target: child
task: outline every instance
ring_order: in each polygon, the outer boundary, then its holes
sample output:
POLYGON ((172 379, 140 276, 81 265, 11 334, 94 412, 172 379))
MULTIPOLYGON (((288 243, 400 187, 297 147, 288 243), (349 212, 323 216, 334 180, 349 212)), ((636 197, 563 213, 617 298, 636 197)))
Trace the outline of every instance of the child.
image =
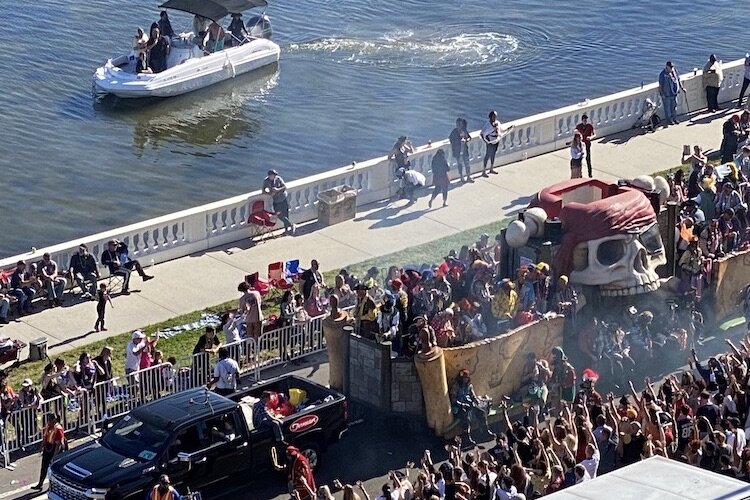
POLYGON ((96 321, 94 330, 97 332, 102 331, 106 331, 104 320, 106 303, 109 302, 110 306, 113 306, 109 292, 105 283, 100 283, 97 295, 97 311, 98 317, 96 321))

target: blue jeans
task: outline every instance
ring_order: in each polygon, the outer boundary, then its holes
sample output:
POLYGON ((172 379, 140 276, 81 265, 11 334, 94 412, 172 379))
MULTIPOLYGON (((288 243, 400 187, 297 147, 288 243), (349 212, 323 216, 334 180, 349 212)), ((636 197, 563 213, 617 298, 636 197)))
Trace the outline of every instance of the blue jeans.
POLYGON ((454 156, 457 166, 459 173, 461 179, 463 179, 465 171, 466 177, 470 177, 470 172, 469 155, 467 150, 463 150, 458 156, 454 156))
POLYGON ((677 97, 676 95, 667 96, 663 95, 662 100, 664 108, 665 115, 665 119, 670 122, 676 119, 676 115, 677 97))
POLYGON ((13 294, 18 300, 18 311, 31 312, 32 305, 32 301, 35 294, 35 291, 29 287, 25 287, 21 288, 18 288, 11 290, 11 294, 13 294))
POLYGON ((47 281, 46 284, 47 295, 49 300, 60 300, 63 295, 67 282, 66 278, 58 277, 53 280, 47 281))
POLYGON ((10 305, 10 300, 7 298, 3 297, 0 301, 0 319, 7 319, 9 311, 10 305))

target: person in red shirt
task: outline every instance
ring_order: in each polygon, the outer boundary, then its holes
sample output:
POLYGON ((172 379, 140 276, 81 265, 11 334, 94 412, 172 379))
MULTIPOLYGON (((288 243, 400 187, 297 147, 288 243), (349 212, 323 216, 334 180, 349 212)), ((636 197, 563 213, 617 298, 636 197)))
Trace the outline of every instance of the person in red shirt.
POLYGON ((64 446, 65 438, 63 426, 59 422, 58 416, 53 413, 47 413, 45 417, 45 426, 43 430, 42 455, 42 459, 39 483, 32 488, 40 491, 46 478, 48 469, 54 457, 63 450, 64 446))
POLYGON ((586 149, 586 160, 589 179, 592 177, 591 148, 591 141, 596 135, 593 125, 588 120, 588 115, 584 114, 581 118, 581 122, 576 126, 576 130, 580 132, 582 136, 582 139, 586 149))

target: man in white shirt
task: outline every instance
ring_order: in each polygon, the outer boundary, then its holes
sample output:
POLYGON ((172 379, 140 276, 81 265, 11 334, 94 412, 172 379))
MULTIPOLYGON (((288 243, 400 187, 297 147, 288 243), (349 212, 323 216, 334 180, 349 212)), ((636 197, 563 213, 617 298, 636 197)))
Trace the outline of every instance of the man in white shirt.
POLYGON ((490 169, 489 173, 496 174, 494 167, 495 158, 501 139, 514 128, 514 125, 504 128, 498 119, 497 111, 489 111, 488 120, 481 131, 481 137, 486 145, 486 152, 483 161, 483 168, 482 177, 489 177, 486 171, 488 162, 490 163, 490 169))
POLYGON ((575 484, 578 484, 589 481, 592 479, 587 470, 582 464, 577 464, 574 470, 576 478, 575 484))
POLYGON ((580 464, 585 468, 588 474, 592 479, 597 477, 598 470, 600 461, 600 454, 598 448, 596 444, 589 443, 586 448, 586 459, 582 460, 580 464))
POLYGON ((214 391, 219 394, 226 396, 235 392, 237 388, 237 383, 240 377, 239 366, 235 360, 229 357, 229 350, 225 347, 220 347, 218 351, 219 360, 215 366, 212 380, 208 384, 209 388, 216 383, 214 391))
POLYGON ((142 351, 146 347, 145 338, 146 337, 141 330, 135 330, 132 334, 132 339, 130 343, 129 342, 126 349, 125 372, 127 375, 140 369, 140 360, 142 351))
POLYGON ((743 450, 747 444, 746 431, 741 428, 739 419, 736 417, 730 417, 727 421, 729 430, 727 440, 727 444, 730 449, 735 448, 738 456, 741 456, 743 450))

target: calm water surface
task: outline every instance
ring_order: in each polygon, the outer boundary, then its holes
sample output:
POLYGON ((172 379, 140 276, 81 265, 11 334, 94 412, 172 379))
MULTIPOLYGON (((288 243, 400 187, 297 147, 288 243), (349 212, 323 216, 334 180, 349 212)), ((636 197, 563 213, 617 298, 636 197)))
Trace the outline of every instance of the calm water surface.
MULTIPOLYGON (((516 118, 653 81, 667 58, 672 58, 683 72, 702 65, 709 51, 726 61, 742 57, 749 47, 727 33, 747 14, 743 3, 676 0, 670 3, 668 11, 650 1, 616 2, 582 1, 575 10, 557 2, 526 0, 445 2, 405 0, 390 3, 372 0, 273 2, 268 10, 282 54, 279 67, 192 94, 144 106, 93 106, 90 95, 92 73, 105 59, 126 51, 136 26, 148 27, 158 17, 157 2, 100 0, 80 1, 47 0, 40 2, 1 2, 0 19, 14 34, 0 38, 0 83, 2 192, 0 202, 0 257, 70 239, 257 189, 268 167, 277 168, 287 180, 384 154, 399 134, 409 134, 416 143, 446 137, 457 114, 467 115, 471 129, 479 128, 488 108, 498 108, 503 119, 516 118)), ((176 12, 171 17, 175 29, 190 27, 191 17, 176 12)))

